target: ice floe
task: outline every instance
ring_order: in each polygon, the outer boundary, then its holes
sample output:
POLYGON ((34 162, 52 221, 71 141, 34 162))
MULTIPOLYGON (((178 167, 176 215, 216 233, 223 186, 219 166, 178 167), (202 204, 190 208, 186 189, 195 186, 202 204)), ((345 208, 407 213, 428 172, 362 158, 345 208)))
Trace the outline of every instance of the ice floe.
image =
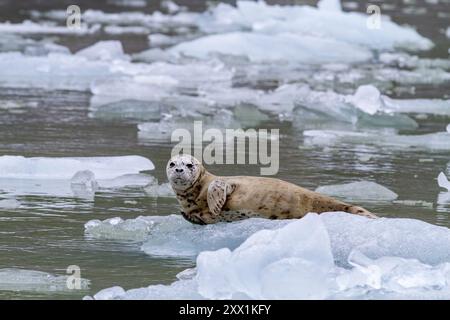
POLYGON ((153 197, 175 197, 175 194, 170 184, 168 183, 158 184, 156 180, 156 183, 152 184, 148 184, 144 189, 145 192, 148 196, 153 197))
POLYGON ((73 28, 69 28, 66 26, 59 26, 54 24, 44 23, 38 23, 26 20, 21 23, 16 24, 8 22, 0 23, 0 32, 3 33, 35 34, 91 34, 96 32, 100 29, 100 25, 94 25, 90 27, 83 25, 79 27, 73 28))
POLYGON ((450 192, 450 183, 447 178, 445 174, 442 171, 438 176, 438 183, 439 187, 446 189, 450 192))
POLYGON ((27 158, 20 156, 0 156, 0 178, 29 179, 65 179, 70 180, 78 171, 88 170, 95 174, 96 179, 112 179, 122 175, 137 173, 148 170, 153 170, 154 166, 150 159, 139 156, 98 157, 79 157, 55 158, 43 157, 27 158))
POLYGON ((126 60, 130 57, 124 53, 122 45, 120 41, 108 40, 110 41, 100 41, 91 46, 88 47, 81 50, 76 53, 76 56, 84 57, 90 60, 107 60, 105 61, 114 60, 126 60))
MULTIPOLYGON (((12 291, 19 292, 19 291, 47 293, 64 292, 70 291, 73 284, 68 276, 56 275, 41 271, 12 268, 0 269, 0 290, 12 291)), ((82 290, 87 290, 90 284, 89 280, 81 278, 79 282, 80 288, 82 290)))
MULTIPOLYGON (((154 245, 155 252, 164 248, 165 254, 177 255, 189 253, 198 253, 196 270, 188 270, 186 276, 180 275, 177 281, 167 286, 159 285, 125 291, 117 287, 102 290, 95 298, 118 299, 244 299, 337 299, 360 298, 385 299, 391 298, 444 299, 450 297, 450 230, 413 219, 369 219, 344 213, 325 213, 320 216, 312 213, 299 220, 274 221, 259 219, 251 219, 229 224, 220 224, 204 227, 192 225, 173 216, 166 217, 166 224, 177 224, 175 228, 169 229, 165 227, 165 232, 178 239, 171 242, 169 237, 159 241, 159 246, 154 245), (242 234, 244 224, 253 231, 242 234), (191 244, 191 249, 186 251, 186 244, 191 244), (215 233, 210 232, 209 228, 215 228, 215 233), (222 243, 217 242, 222 237, 222 243)), ((151 229, 147 241, 165 234, 151 229)))
POLYGON ((173 54, 183 54, 203 59, 209 57, 211 53, 218 52, 223 54, 247 56, 251 61, 280 60, 286 60, 304 63, 318 64, 328 62, 345 62, 347 63, 368 61, 371 57, 370 51, 351 44, 339 42, 333 39, 318 38, 305 35, 301 36, 294 34, 281 34, 276 36, 264 34, 257 34, 246 32, 235 32, 226 34, 210 35, 188 42, 184 42, 169 49, 169 52, 173 54), (277 50, 266 50, 269 42, 277 50))
POLYGON ((346 199, 352 200, 369 201, 389 201, 397 199, 398 195, 392 191, 385 187, 381 185, 374 182, 368 181, 360 181, 344 184, 330 185, 318 187, 315 191, 321 193, 332 196, 340 197, 346 199))
POLYGON ((390 132, 383 131, 377 132, 370 131, 364 132, 349 131, 329 130, 305 130, 303 134, 305 138, 305 144, 320 145, 324 145, 340 143, 377 145, 385 147, 397 148, 401 148, 405 150, 412 149, 448 150, 450 150, 450 134, 446 132, 441 132, 417 135, 401 135, 390 132))
POLYGON ((18 200, 14 199, 0 199, 0 209, 16 209, 20 207, 21 205, 21 204, 18 200))

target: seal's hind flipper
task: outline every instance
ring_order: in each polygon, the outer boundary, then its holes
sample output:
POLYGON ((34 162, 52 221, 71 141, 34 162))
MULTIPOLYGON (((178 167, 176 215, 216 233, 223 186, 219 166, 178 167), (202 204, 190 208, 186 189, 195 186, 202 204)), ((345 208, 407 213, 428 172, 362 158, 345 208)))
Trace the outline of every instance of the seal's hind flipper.
POLYGON ((235 187, 234 185, 227 182, 219 179, 215 179, 209 184, 208 188, 207 197, 207 201, 210 212, 214 215, 218 215, 220 214, 225 203, 228 195, 229 195, 234 191, 235 187))
POLYGON ((181 211, 181 214, 184 219, 191 223, 201 225, 206 225, 206 223, 204 221, 197 217, 190 215, 186 214, 185 212, 181 211))

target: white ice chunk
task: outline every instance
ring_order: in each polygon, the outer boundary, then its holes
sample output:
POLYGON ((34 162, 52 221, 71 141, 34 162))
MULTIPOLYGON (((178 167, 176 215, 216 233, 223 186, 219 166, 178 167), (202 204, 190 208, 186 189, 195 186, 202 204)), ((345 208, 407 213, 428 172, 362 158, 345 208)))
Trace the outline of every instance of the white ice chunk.
POLYGON ((381 185, 374 182, 368 181, 360 181, 344 184, 330 185, 318 187, 315 191, 321 193, 328 195, 333 196, 354 200, 385 201, 389 201, 397 199, 398 195, 392 191, 385 187, 381 185))
POLYGON ((171 183, 165 183, 158 185, 157 183, 155 184, 151 184, 147 186, 144 190, 148 196, 153 197, 175 197, 175 194, 170 184, 171 183))
POLYGON ((145 240, 156 223, 160 223, 160 219, 157 217, 139 217, 135 219, 122 220, 121 218, 115 217, 103 221, 97 220, 91 220, 85 224, 85 233, 91 237, 98 238, 129 240, 137 240, 141 241, 145 240))
POLYGON ((8 33, 31 34, 90 34, 94 33, 99 30, 99 26, 94 24, 91 28, 84 25, 74 28, 69 28, 65 26, 58 26, 53 24, 43 23, 37 23, 27 20, 26 20, 21 23, 15 24, 8 22, 0 23, 0 33, 8 33))
POLYGON ((197 279, 199 286, 199 291, 202 296, 213 299, 229 299, 238 294, 254 299, 319 299, 327 296, 327 275, 334 266, 329 237, 325 227, 318 215, 310 214, 302 219, 291 223, 278 230, 267 230, 261 231, 251 236, 240 246, 232 252, 228 249, 223 249, 213 252, 202 252, 197 259, 197 279), (311 277, 314 272, 315 276, 311 277))
POLYGON ((105 26, 103 29, 106 33, 114 35, 131 34, 148 34, 151 32, 148 28, 140 26, 124 26, 108 25, 110 26, 105 26))
POLYGON ((21 205, 21 203, 15 199, 4 199, 0 200, 0 209, 16 209, 20 207, 21 205))
POLYGON ((204 59, 214 52, 218 52, 223 54, 247 56, 252 61, 283 60, 314 64, 318 64, 328 62, 362 62, 371 58, 371 53, 366 49, 343 42, 339 42, 333 39, 327 39, 308 36, 299 36, 292 33, 285 33, 274 36, 270 35, 245 32, 230 33, 206 36, 189 42, 184 42, 169 49, 169 52, 173 54, 183 54, 204 59), (270 50, 267 49, 270 44, 270 50))
POLYGON ((27 158, 20 156, 0 156, 0 178, 30 179, 65 179, 70 180, 77 172, 87 170, 91 171, 97 179, 112 179, 122 175, 133 173, 139 173, 140 171, 153 170, 154 166, 150 160, 140 156, 97 157, 53 158, 40 157, 32 158, 27 158))
POLYGON ((440 172, 439 176, 438 174, 438 183, 439 187, 446 189, 448 190, 446 191, 450 191, 450 183, 447 178, 446 176, 443 172, 440 172))
MULTIPOLYGON (((169 286, 153 285, 146 288, 134 289, 112 296, 116 299, 222 299, 226 298, 243 299, 303 299, 318 298, 341 299, 361 298, 384 299, 394 298, 437 299, 448 299, 450 295, 450 250, 450 230, 413 219, 370 219, 345 213, 325 213, 320 215, 310 214, 300 220, 273 221, 267 220, 266 226, 260 225, 260 231, 245 235, 240 245, 234 246, 229 245, 216 251, 203 251, 197 258, 196 270, 188 270, 188 277, 181 277, 169 286)), ((215 225, 216 237, 227 239, 232 230, 229 226, 247 225, 252 226, 261 219, 250 219, 234 223, 215 225)), ((200 233, 207 232, 208 227, 194 226, 185 223, 185 227, 165 232, 180 236, 193 227, 200 233)), ((185 239, 171 243, 174 250, 184 245, 184 241, 190 241, 191 233, 185 239)), ((160 236, 152 231, 150 237, 160 236)))
POLYGON ((373 115, 382 107, 381 95, 378 89, 371 85, 364 85, 359 87, 354 95, 349 99, 356 107, 369 114, 373 115))
POLYGON ((104 289, 95 294, 93 297, 96 300, 109 300, 114 299, 124 294, 125 292, 125 290, 121 287, 117 286, 106 289, 104 289))
POLYGON ((341 4, 340 0, 320 0, 317 5, 319 9, 319 10, 326 11, 332 11, 341 12, 342 10, 341 4))
MULTIPOLYGON (((49 292, 66 292, 72 290, 68 284, 72 285, 71 279, 67 276, 61 276, 39 271, 13 268, 0 269, 0 290, 20 292, 24 291, 31 292, 40 292, 44 293, 49 292)), ((82 278, 80 281, 81 290, 85 290, 89 288, 90 281, 82 278)))
POLYGON ((122 45, 120 41, 114 40, 110 40, 108 41, 100 41, 94 44, 77 52, 76 56, 84 57, 90 60, 103 60, 107 61, 119 59, 117 60, 128 60, 129 56, 124 53, 122 45))
POLYGON ((390 132, 360 132, 350 131, 328 130, 306 130, 302 133, 305 137, 305 144, 312 144, 324 145, 340 143, 362 144, 377 145, 395 148, 401 148, 407 150, 407 148, 413 148, 437 150, 450 150, 450 134, 446 132, 442 132, 418 135, 400 135, 390 132))
POLYGON ((389 112, 406 113, 418 113, 427 114, 446 115, 450 115, 450 100, 434 99, 393 99, 383 95, 382 98, 384 106, 383 109, 389 112))

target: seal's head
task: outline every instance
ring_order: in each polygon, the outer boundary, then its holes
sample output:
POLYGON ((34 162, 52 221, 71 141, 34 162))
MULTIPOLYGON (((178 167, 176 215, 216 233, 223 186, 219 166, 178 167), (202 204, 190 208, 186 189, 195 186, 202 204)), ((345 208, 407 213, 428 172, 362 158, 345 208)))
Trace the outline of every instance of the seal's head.
POLYGON ((189 155, 182 154, 174 156, 169 160, 166 168, 166 172, 168 179, 170 183, 174 189, 182 190, 186 190, 197 182, 200 178, 204 171, 202 164, 195 158, 189 155))

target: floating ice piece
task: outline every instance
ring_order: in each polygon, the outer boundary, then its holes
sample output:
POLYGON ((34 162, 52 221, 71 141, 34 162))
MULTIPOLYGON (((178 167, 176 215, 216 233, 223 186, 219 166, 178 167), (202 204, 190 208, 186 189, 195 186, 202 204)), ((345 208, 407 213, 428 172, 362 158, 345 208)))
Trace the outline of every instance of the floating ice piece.
POLYGON ((27 158, 20 156, 0 156, 0 178, 28 179, 57 179, 61 180, 65 179, 69 180, 79 171, 88 170, 95 174, 96 179, 112 179, 122 175, 133 173, 139 173, 140 171, 153 170, 154 166, 150 160, 140 156, 99 157, 51 158, 40 157, 32 158, 27 158))
POLYGON ((232 252, 228 249, 223 249, 213 252, 202 252, 197 259, 197 274, 196 279, 199 285, 199 293, 206 298, 215 299, 231 299, 238 294, 253 299, 321 299, 327 296, 328 281, 327 276, 334 266, 329 237, 325 226, 318 215, 310 214, 302 219, 291 223, 277 230, 263 230, 252 235, 245 242, 232 252), (316 276, 310 277, 313 272, 316 276))
POLYGON ((125 290, 122 288, 118 286, 116 286, 114 287, 102 290, 95 294, 93 298, 96 300, 111 300, 119 297, 125 294, 125 290))
POLYGON ((89 89, 90 83, 95 79, 105 79, 110 78, 112 74, 109 63, 104 61, 91 61, 83 57, 73 55, 52 53, 47 56, 27 56, 17 52, 11 53, 0 53, 0 68, 2 71, 0 74, 0 87, 6 87, 27 88, 31 87, 58 90, 56 89, 77 90, 83 91, 89 89))
POLYGON ((349 131, 327 130, 307 130, 303 132, 306 144, 314 144, 323 145, 339 143, 365 144, 378 145, 395 148, 413 148, 437 150, 450 150, 450 134, 446 132, 442 132, 418 135, 399 135, 394 133, 378 132, 361 132, 349 131))
POLYGON ((110 26, 105 26, 103 29, 106 33, 114 35, 131 34, 148 34, 150 33, 150 29, 140 26, 124 26, 108 25, 110 26))
POLYGON ((164 183, 160 185, 156 184, 152 184, 147 186, 144 190, 148 196, 155 197, 175 197, 175 194, 170 184, 168 183, 164 183))
POLYGON ((122 7, 131 7, 142 8, 146 6, 147 4, 148 3, 144 0, 109 0, 108 3, 111 4, 122 7))
POLYGON ((421 200, 394 200, 393 203, 398 204, 417 207, 418 206, 427 208, 432 209, 433 207, 433 203, 421 200))
POLYGON ((382 108, 384 103, 381 99, 379 91, 373 86, 361 86, 354 95, 342 95, 329 90, 325 92, 312 90, 306 86, 285 85, 276 90, 273 95, 283 102, 284 105, 288 105, 289 101, 296 106, 293 113, 294 119, 294 124, 299 127, 306 127, 326 123, 333 125, 337 123, 349 123, 360 126, 381 127, 388 127, 408 129, 415 129, 418 125, 414 120, 407 116, 384 112, 382 108))
MULTIPOLYGON (((11 268, 0 269, 0 290, 20 292, 22 291, 33 292, 40 292, 44 293, 49 292, 66 292, 72 290, 67 284, 72 284, 68 276, 60 276, 40 271, 11 268)), ((85 290, 89 289, 90 281, 82 278, 80 280, 80 289, 85 290)))
POLYGON ((77 52, 76 56, 84 57, 90 60, 103 60, 107 61, 119 59, 117 60, 129 60, 129 56, 124 53, 122 45, 120 41, 114 40, 110 40, 108 41, 100 41, 92 45, 77 52))
POLYGON ((440 172, 439 176, 438 174, 438 183, 439 187, 446 189, 448 190, 446 191, 450 191, 450 183, 447 178, 446 176, 443 172, 440 172))
POLYGON ((153 226, 161 220, 156 217, 139 217, 135 219, 123 220, 118 217, 112 218, 103 221, 97 220, 91 220, 85 224, 85 233, 90 236, 96 238, 101 238, 111 239, 109 238, 124 240, 137 240, 142 241, 146 239, 153 226))
POLYGON ((21 205, 21 203, 15 199, 2 199, 4 200, 0 200, 0 209, 16 209, 20 207, 21 205))
POLYGON ((90 108, 91 110, 90 117, 103 119, 114 120, 121 119, 119 120, 128 119, 138 119, 142 121, 159 120, 161 117, 161 108, 164 103, 152 101, 143 101, 132 99, 128 99, 115 102, 103 104, 96 107, 97 101, 92 99, 90 108))
MULTIPOLYGON (((201 252, 197 259, 196 271, 189 270, 189 275, 167 286, 159 285, 125 291, 114 287, 102 292, 106 298, 125 299, 200 299, 298 299, 319 298, 342 299, 369 297, 373 299, 403 298, 446 299, 450 298, 450 253, 448 249, 450 242, 450 230, 413 219, 370 219, 345 213, 324 213, 319 216, 311 213, 300 220, 268 221, 265 226, 260 223, 261 231, 243 235, 241 244, 236 247, 229 244, 224 248, 214 251, 201 252)), ((232 230, 229 226, 247 225, 252 226, 262 219, 250 219, 234 223, 202 227, 190 225, 184 221, 184 228, 165 231, 180 236, 190 229, 196 229, 198 233, 207 232, 207 227, 216 227, 215 238, 220 237, 227 239, 232 230)), ((188 234, 185 239, 171 243, 174 250, 184 246, 185 241, 191 241, 192 235, 188 234)), ((157 236, 152 230, 150 239, 157 236)), ((206 244, 214 246, 214 241, 206 244)))
POLYGON ((450 37, 450 27, 448 27, 446 31, 446 35, 449 39, 450 37))
POLYGON ((101 26, 95 25, 94 24, 91 28, 84 25, 76 28, 69 28, 65 26, 58 26, 53 24, 37 23, 27 20, 23 21, 25 22, 15 24, 7 22, 5 23, 0 23, 0 32, 3 33, 35 34, 91 34, 97 32, 101 26))
POLYGON ((371 85, 364 85, 359 87, 354 95, 349 99, 356 107, 369 114, 373 115, 382 107, 381 95, 378 89, 371 85))
POLYGON ((434 99, 393 99, 383 95, 382 98, 384 104, 383 109, 388 112, 407 113, 418 113, 427 114, 446 115, 450 115, 450 100, 434 99))
POLYGON ((214 52, 225 54, 247 56, 252 61, 256 62, 269 60, 294 61, 303 63, 318 64, 329 62, 344 62, 348 63, 368 61, 371 57, 371 53, 366 49, 343 42, 339 42, 333 39, 327 39, 308 36, 301 36, 285 33, 274 36, 270 35, 245 32, 230 33, 206 36, 189 42, 184 42, 169 49, 169 52, 173 54, 183 54, 204 59, 214 52), (271 44, 271 50, 268 50, 268 44, 271 44))
POLYGON ((342 12, 342 8, 340 0, 320 0, 317 5, 318 9, 322 11, 329 11, 342 12))
POLYGON ((397 199, 398 195, 392 191, 385 187, 381 185, 374 182, 368 181, 360 181, 344 184, 330 185, 318 187, 315 191, 321 193, 332 196, 355 200, 385 201, 389 201, 397 199))

